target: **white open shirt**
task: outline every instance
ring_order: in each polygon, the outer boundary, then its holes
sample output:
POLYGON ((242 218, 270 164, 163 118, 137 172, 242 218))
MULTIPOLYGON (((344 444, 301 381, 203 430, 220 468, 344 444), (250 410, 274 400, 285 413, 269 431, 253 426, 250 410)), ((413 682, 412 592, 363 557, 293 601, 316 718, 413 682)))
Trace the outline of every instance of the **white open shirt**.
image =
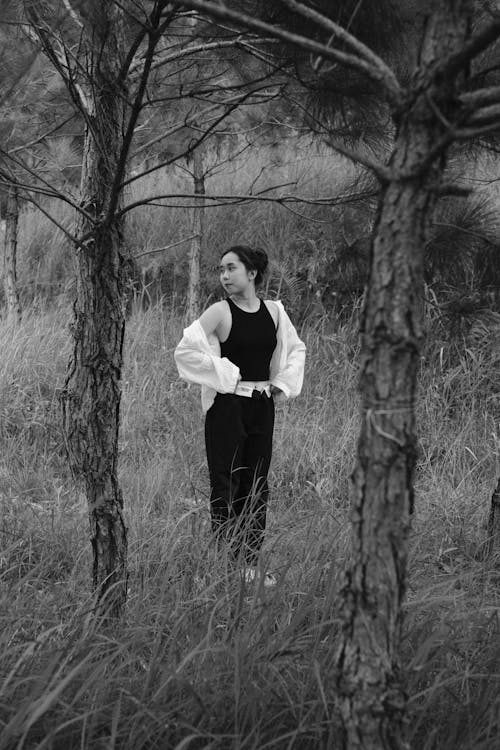
MULTIPOLYGON (((201 385, 202 410, 206 413, 213 403, 216 393, 234 393, 240 376, 239 368, 226 357, 221 357, 220 343, 215 333, 207 337, 201 323, 197 320, 184 330, 182 339, 175 349, 174 356, 180 377, 188 382, 201 385)), ((299 337, 295 328, 280 301, 270 301, 278 310, 277 344, 270 362, 270 383, 280 389, 282 393, 274 396, 275 400, 282 398, 293 398, 300 393, 303 382, 306 347, 299 337)))

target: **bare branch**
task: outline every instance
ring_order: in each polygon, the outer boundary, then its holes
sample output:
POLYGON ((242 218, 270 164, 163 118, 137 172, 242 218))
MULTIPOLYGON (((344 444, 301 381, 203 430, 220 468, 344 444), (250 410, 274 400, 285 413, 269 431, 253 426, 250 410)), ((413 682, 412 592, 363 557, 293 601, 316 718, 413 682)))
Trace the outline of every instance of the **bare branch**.
MULTIPOLYGON (((474 189, 460 185, 457 185, 453 183, 443 183, 437 187, 437 188, 434 192, 438 195, 442 197, 450 196, 461 197, 469 197, 474 191, 474 189)), ((442 225, 438 223, 434 225, 442 225)))
POLYGON ((121 147, 119 157, 110 192, 110 199, 105 221, 105 223, 111 222, 119 199, 120 193, 123 188, 123 179, 135 129, 139 116, 143 106, 143 100, 156 47, 159 40, 159 22, 160 18, 156 16, 157 26, 149 35, 148 46, 137 92, 136 93, 121 147))
POLYGON ((133 67, 133 62, 138 49, 139 49, 142 42, 147 33, 147 30, 145 26, 141 26, 140 30, 131 44, 127 53, 124 63, 120 72, 119 80, 124 81, 129 73, 131 73, 140 67, 141 63, 137 63, 133 67))
MULTIPOLYGON (((188 156, 203 142, 208 138, 218 125, 222 122, 239 106, 243 104, 255 94, 255 91, 250 91, 241 94, 231 100, 223 103, 225 109, 221 114, 213 118, 212 124, 202 133, 198 139, 192 141, 184 151, 176 154, 170 158, 140 173, 131 176, 123 182, 122 187, 123 187, 153 172, 170 165, 188 156)), ((216 105, 220 108, 222 104, 216 105)))
MULTIPOLYGON (((176 133, 185 128, 190 128, 197 124, 203 123, 207 124, 212 121, 216 120, 220 123, 220 115, 210 116, 220 111, 221 107, 230 107, 230 113, 234 110, 235 106, 245 101, 250 96, 259 95, 264 97, 261 101, 266 101, 270 98, 274 97, 275 93, 264 93, 268 90, 254 89, 250 93, 246 92, 236 94, 222 101, 216 103, 209 106, 201 112, 195 112, 184 117, 184 119, 179 121, 163 132, 147 142, 134 151, 133 158, 144 152, 153 145, 176 133)), ((146 175, 149 172, 145 172, 138 175, 134 175, 133 180, 146 175)), ((217 86, 214 90, 220 93, 220 89, 217 86)))
MULTIPOLYGON (((170 53, 158 59, 152 66, 151 70, 156 70, 166 65, 180 60, 186 57, 214 50, 239 46, 244 46, 244 38, 240 35, 232 40, 221 40, 214 42, 209 42, 202 44, 194 44, 170 53)), ((253 38, 249 40, 253 43, 269 44, 271 42, 276 40, 253 38)), ((142 63, 136 62, 131 68, 131 73, 137 72, 142 63)))
POLYGON ((90 221, 95 221, 92 217, 66 194, 56 189, 46 188, 26 183, 10 175, 5 177, 0 172, 0 184, 7 186, 14 185, 22 192, 24 199, 33 202, 32 195, 39 195, 50 198, 58 199, 86 217, 90 221))
POLYGON ((27 199, 42 213, 59 229, 63 232, 66 237, 77 246, 85 250, 85 246, 80 242, 78 238, 66 229, 56 218, 52 216, 50 212, 46 210, 43 206, 36 201, 31 196, 27 199))
POLYGON ((262 33, 311 52, 325 59, 332 60, 340 64, 358 71, 382 87, 389 102, 394 105, 398 105, 402 100, 403 92, 393 73, 388 77, 386 67, 382 70, 364 57, 343 52, 331 46, 320 43, 302 35, 293 33, 259 19, 229 8, 222 3, 214 3, 207 0, 173 0, 172 5, 189 8, 201 11, 212 17, 225 21, 231 21, 239 27, 245 27, 253 31, 262 33))
POLYGON ((0 186, 7 188, 11 186, 15 187, 20 191, 26 191, 26 193, 31 193, 51 198, 57 198, 58 196, 57 192, 51 189, 31 185, 18 179, 12 174, 3 170, 0 170, 0 186))
MULTIPOLYGON (((234 194, 228 195, 220 194, 204 195, 205 200, 212 202, 212 207, 224 205, 234 205, 252 202, 261 202, 276 203, 284 206, 297 204, 327 206, 339 205, 360 199, 360 195, 354 196, 350 193, 346 195, 311 198, 296 195, 268 196, 263 194, 273 188, 268 188, 261 193, 249 194, 234 194)), ((188 199, 193 202, 182 204, 178 203, 174 204, 176 208, 184 207, 190 209, 199 197, 193 193, 177 193, 166 193, 152 196, 130 203, 121 210, 120 216, 140 206, 148 205, 165 209, 166 204, 159 201, 188 199)), ((363 197, 372 197, 376 195, 375 191, 371 190, 366 192, 363 197)))
POLYGON ((9 184, 14 184, 28 193, 36 193, 61 200, 83 215, 90 222, 95 222, 94 218, 88 213, 66 193, 60 191, 53 187, 53 185, 42 177, 39 172, 31 168, 23 162, 9 153, 0 148, 0 154, 13 163, 19 170, 19 168, 33 177, 41 185, 35 184, 24 183, 14 175, 5 175, 5 182, 9 184))
POLYGON ((85 249, 84 244, 73 234, 43 206, 37 201, 33 197, 28 191, 23 197, 26 200, 33 205, 44 215, 73 243, 80 248, 85 249))
POLYGON ((147 142, 134 151, 131 157, 135 158, 152 146, 166 138, 173 135, 186 127, 190 127, 195 122, 207 122, 207 116, 220 109, 221 104, 217 103, 207 108, 200 113, 195 113, 190 116, 186 116, 183 120, 173 125, 165 131, 147 142))
POLYGON ((135 259, 140 258, 145 256, 162 252, 169 250, 184 243, 193 239, 200 235, 196 234, 193 234, 178 241, 170 244, 166 246, 162 247, 140 253, 133 256, 135 259))
POLYGON ((54 134, 58 130, 72 120, 76 116, 73 114, 67 118, 53 127, 39 135, 33 140, 14 148, 9 150, 8 153, 10 155, 29 149, 29 148, 42 142, 46 138, 54 134))

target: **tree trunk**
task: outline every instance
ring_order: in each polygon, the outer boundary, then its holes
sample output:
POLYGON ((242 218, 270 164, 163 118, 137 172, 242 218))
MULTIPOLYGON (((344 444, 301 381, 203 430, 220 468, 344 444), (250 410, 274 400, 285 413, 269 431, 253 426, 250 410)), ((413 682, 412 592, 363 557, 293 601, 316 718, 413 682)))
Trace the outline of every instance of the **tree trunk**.
POLYGON ((486 554, 489 555, 493 553, 500 554, 500 477, 491 497, 490 511, 488 521, 488 536, 486 546, 486 554))
POLYGON ((361 425, 353 480, 352 529, 352 556, 341 595, 342 632, 337 657, 337 682, 345 748, 369 750, 405 748, 406 695, 400 677, 399 649, 402 621, 401 606, 405 592, 408 536, 413 506, 413 481, 416 455, 415 400, 422 334, 421 317, 423 282, 423 253, 428 227, 444 168, 445 144, 435 159, 427 158, 446 131, 446 119, 452 116, 454 81, 430 78, 435 65, 449 54, 460 50, 468 30, 466 3, 446 0, 431 18, 421 52, 420 66, 404 111, 398 113, 396 139, 389 165, 390 178, 383 188, 372 245, 370 277, 366 295, 362 331, 361 373, 359 387, 361 398, 361 425))
POLYGON ((202 147, 201 145, 194 150, 192 164, 195 196, 201 196, 195 199, 195 203, 192 212, 192 231, 193 237, 190 248, 189 271, 186 312, 187 319, 191 321, 197 318, 200 313, 200 272, 204 226, 205 200, 205 180, 202 147))
POLYGON ((106 217, 113 191, 123 139, 126 92, 123 82, 118 83, 123 56, 123 11, 112 0, 105 0, 86 37, 87 73, 90 84, 87 91, 87 112, 81 187, 81 204, 84 211, 77 219, 77 236, 86 240, 77 249, 77 292, 72 330, 74 345, 63 396, 64 423, 70 461, 75 474, 82 478, 87 497, 93 553, 93 581, 101 610, 112 616, 120 616, 126 600, 127 558, 127 533, 122 514, 123 500, 117 476, 118 443, 125 316, 124 299, 123 219, 117 217, 121 204, 121 192, 115 211, 106 217))
POLYGON ((17 187, 12 184, 8 190, 4 244, 4 289, 6 301, 7 313, 7 320, 15 323, 19 323, 21 319, 21 310, 17 282, 17 245, 19 210, 19 199, 17 187))

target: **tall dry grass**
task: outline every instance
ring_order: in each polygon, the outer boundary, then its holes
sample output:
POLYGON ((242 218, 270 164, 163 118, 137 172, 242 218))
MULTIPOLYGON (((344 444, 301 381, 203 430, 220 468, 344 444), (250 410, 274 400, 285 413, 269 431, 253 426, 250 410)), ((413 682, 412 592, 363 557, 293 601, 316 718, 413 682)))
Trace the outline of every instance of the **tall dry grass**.
MULTIPOLYGON (((158 306, 133 313, 127 330, 120 463, 130 544, 130 596, 124 621, 112 628, 98 627, 92 616, 85 502, 66 470, 57 394, 63 380, 69 349, 66 309, 27 314, 19 330, 0 324, 0 440, 1 540, 0 577, 0 748, 125 748, 227 748, 242 750, 268 748, 331 748, 337 746, 333 664, 338 620, 336 596, 348 548, 348 489, 357 435, 357 322, 309 318, 300 331, 309 349, 304 394, 278 411, 272 475, 273 492, 263 562, 277 573, 278 585, 274 591, 246 591, 223 555, 215 550, 209 529, 208 484, 203 445, 203 423, 198 390, 177 380, 172 354, 183 324, 174 311, 158 306)), ((496 477, 498 458, 497 424, 473 390, 484 374, 472 360, 453 384, 472 397, 463 410, 450 399, 449 376, 439 347, 429 347, 422 368, 418 412, 421 433, 414 528, 411 541, 403 662, 410 700, 410 732, 414 749, 493 749, 500 744, 498 618, 498 570, 481 556, 490 493, 496 477)))

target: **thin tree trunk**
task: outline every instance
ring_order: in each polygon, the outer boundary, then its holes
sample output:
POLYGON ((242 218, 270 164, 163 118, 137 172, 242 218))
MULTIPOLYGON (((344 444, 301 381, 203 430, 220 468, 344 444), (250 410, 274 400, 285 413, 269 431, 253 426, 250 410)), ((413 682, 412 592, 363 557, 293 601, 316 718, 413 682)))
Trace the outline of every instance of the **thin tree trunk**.
POLYGON ((74 343, 63 398, 65 431, 71 464, 76 474, 82 478, 87 497, 93 553, 93 582, 102 609, 112 616, 120 616, 126 600, 127 580, 127 533, 122 513, 123 500, 117 474, 117 466, 125 313, 123 238, 123 219, 116 216, 121 206, 121 196, 111 217, 104 221, 110 201, 123 141, 125 86, 117 83, 123 58, 123 11, 113 2, 105 0, 87 41, 87 73, 92 84, 87 90, 87 119, 81 187, 81 204, 87 215, 78 214, 77 237, 87 237, 83 247, 77 247, 77 297, 74 307, 73 337, 74 343))
POLYGON ((17 187, 12 184, 8 190, 6 213, 5 233, 4 242, 4 288, 7 310, 7 320, 12 322, 19 323, 21 319, 21 310, 17 282, 17 247, 19 212, 19 199, 17 187))
POLYGON ((402 623, 402 604, 406 586, 407 544, 413 506, 413 483, 416 451, 415 400, 422 334, 421 317, 421 296, 423 289, 423 253, 427 231, 444 167, 444 146, 437 158, 425 161, 445 132, 454 92, 453 82, 442 80, 430 85, 429 73, 444 56, 461 48, 467 31, 466 3, 446 0, 430 21, 421 55, 419 78, 413 84, 414 95, 404 112, 398 113, 396 141, 389 165, 392 177, 383 188, 372 246, 370 277, 366 295, 362 331, 362 356, 359 388, 361 396, 361 424, 353 482, 352 527, 352 558, 341 594, 343 628, 337 658, 337 682, 345 748, 371 750, 406 748, 405 735, 406 695, 401 681, 399 649, 402 623))
POLYGON ((205 201, 205 181, 202 146, 200 146, 194 150, 192 164, 193 171, 194 193, 197 197, 192 211, 192 231, 193 237, 190 248, 189 271, 186 312, 187 320, 193 320, 199 316, 200 312, 200 272, 204 227, 205 201))

